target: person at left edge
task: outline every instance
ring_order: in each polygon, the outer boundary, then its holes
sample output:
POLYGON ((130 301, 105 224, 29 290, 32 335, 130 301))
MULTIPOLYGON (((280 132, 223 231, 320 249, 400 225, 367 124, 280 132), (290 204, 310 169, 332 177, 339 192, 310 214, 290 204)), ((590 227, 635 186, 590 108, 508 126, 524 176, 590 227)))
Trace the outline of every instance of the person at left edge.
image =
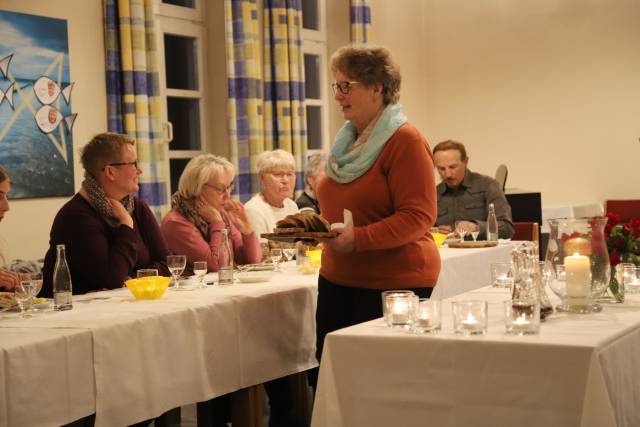
POLYGON ((56 244, 65 244, 67 260, 71 274, 74 294, 81 294, 93 291, 122 287, 127 278, 136 276, 136 269, 147 268, 157 268, 160 275, 169 275, 165 259, 169 253, 156 219, 145 202, 134 196, 139 188, 138 178, 141 172, 137 164, 137 156, 133 140, 125 135, 107 132, 96 135, 82 150, 81 162, 85 170, 85 178, 78 193, 62 207, 55 217, 50 234, 50 246, 45 257, 43 272, 43 296, 52 296, 52 278, 56 260, 56 244))

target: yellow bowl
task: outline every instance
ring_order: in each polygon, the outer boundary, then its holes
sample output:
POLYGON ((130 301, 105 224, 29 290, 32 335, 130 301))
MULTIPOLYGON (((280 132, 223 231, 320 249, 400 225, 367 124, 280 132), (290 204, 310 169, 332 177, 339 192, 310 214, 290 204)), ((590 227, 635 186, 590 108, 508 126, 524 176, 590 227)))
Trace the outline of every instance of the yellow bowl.
POLYGON ((437 246, 438 247, 442 246, 443 243, 446 239, 446 235, 442 233, 431 233, 437 246))
POLYGON ((306 254, 309 259, 314 266, 319 267, 321 266, 321 263, 322 249, 310 249, 308 250, 307 250, 306 254))
POLYGON ((136 299, 158 299, 162 297, 172 279, 170 277, 154 276, 148 276, 139 278, 126 280, 125 283, 128 289, 129 289, 136 299))

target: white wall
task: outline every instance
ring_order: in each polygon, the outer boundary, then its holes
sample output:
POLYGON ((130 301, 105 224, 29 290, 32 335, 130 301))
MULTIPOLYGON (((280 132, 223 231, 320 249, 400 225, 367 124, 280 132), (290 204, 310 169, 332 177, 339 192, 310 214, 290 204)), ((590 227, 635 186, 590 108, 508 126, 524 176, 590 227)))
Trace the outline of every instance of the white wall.
POLYGON ((635 0, 546 0, 528 1, 506 0, 395 0, 372 0, 373 42, 391 48, 403 71, 402 101, 410 118, 425 134, 432 144, 451 138, 465 143, 469 149, 471 169, 492 175, 497 165, 504 162, 510 167, 507 186, 542 191, 543 204, 566 202, 601 201, 606 198, 640 198, 634 174, 640 153, 640 27, 637 22, 640 11, 640 3, 635 0))
MULTIPOLYGON (((543 191, 543 203, 600 201, 607 197, 640 198, 634 174, 640 153, 640 79, 640 26, 636 23, 640 12, 640 3, 635 0, 448 0, 371 0, 374 26, 372 42, 389 47, 403 72, 402 102, 411 121, 420 128, 432 144, 452 137, 468 145, 472 169, 491 175, 499 162, 509 164, 508 186, 543 191)), ((79 115, 74 128, 75 184, 78 189, 82 179, 77 150, 96 133, 106 130, 106 106, 102 0, 2 0, 1 9, 66 19, 68 23, 71 75, 75 82, 72 107, 79 115)), ((45 255, 52 218, 67 198, 11 201, 11 210, 0 225, 1 242, 8 258, 37 258, 45 255)), ((349 40, 348 0, 328 0, 328 54, 349 40)), ((210 96, 215 100, 224 87, 219 49, 210 47, 211 87, 210 96)), ((226 121, 211 120, 212 148, 226 135, 226 121)), ((331 130, 336 131, 343 121, 331 99, 331 130)), ((224 103, 212 102, 213 117, 224 117, 224 103)), ((209 43, 220 43, 222 32, 209 29, 209 43)), ((219 7, 207 11, 220 29, 219 7)))
MULTIPOLYGON (((102 17, 102 0, 76 0, 54 1, 30 0, 1 0, 0 9, 5 10, 63 19, 67 20, 69 39, 70 70, 71 80, 75 82, 72 98, 72 110, 78 114, 73 131, 75 175, 75 188, 78 189, 82 180, 82 169, 79 165, 78 151, 94 134, 106 130, 107 123, 106 112, 105 68, 102 17)), ((69 198, 65 197, 28 200, 10 200, 10 210, 0 225, 0 235, 2 239, 2 247, 7 259, 19 258, 34 259, 43 257, 48 247, 49 232, 55 214, 69 198)))

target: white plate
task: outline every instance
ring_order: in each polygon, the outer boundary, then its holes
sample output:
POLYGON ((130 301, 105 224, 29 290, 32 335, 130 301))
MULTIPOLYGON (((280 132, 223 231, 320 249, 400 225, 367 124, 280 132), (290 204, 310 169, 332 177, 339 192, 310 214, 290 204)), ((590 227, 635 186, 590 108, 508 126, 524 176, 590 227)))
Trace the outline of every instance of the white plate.
POLYGON ((269 271, 251 271, 235 274, 238 280, 243 283, 253 283, 266 282, 270 280, 274 273, 269 271))

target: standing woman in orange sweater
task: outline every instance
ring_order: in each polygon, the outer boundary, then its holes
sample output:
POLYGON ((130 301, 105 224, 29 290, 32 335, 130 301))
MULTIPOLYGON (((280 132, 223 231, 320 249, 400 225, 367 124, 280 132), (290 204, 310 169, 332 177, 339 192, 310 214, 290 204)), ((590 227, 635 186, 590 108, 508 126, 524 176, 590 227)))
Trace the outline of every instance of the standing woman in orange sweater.
POLYGON ((326 170, 326 177, 319 182, 317 192, 323 215, 330 223, 343 222, 343 209, 349 209, 353 215, 353 227, 342 228, 338 237, 325 241, 319 280, 317 314, 317 356, 320 361, 325 335, 335 330, 382 316, 381 291, 393 289, 410 289, 421 297, 429 297, 438 277, 441 263, 438 250, 429 231, 438 217, 433 158, 425 137, 407 121, 398 102, 401 78, 399 70, 386 48, 350 47, 340 48, 332 57, 331 66, 335 79, 333 90, 346 122, 336 135, 326 170))

